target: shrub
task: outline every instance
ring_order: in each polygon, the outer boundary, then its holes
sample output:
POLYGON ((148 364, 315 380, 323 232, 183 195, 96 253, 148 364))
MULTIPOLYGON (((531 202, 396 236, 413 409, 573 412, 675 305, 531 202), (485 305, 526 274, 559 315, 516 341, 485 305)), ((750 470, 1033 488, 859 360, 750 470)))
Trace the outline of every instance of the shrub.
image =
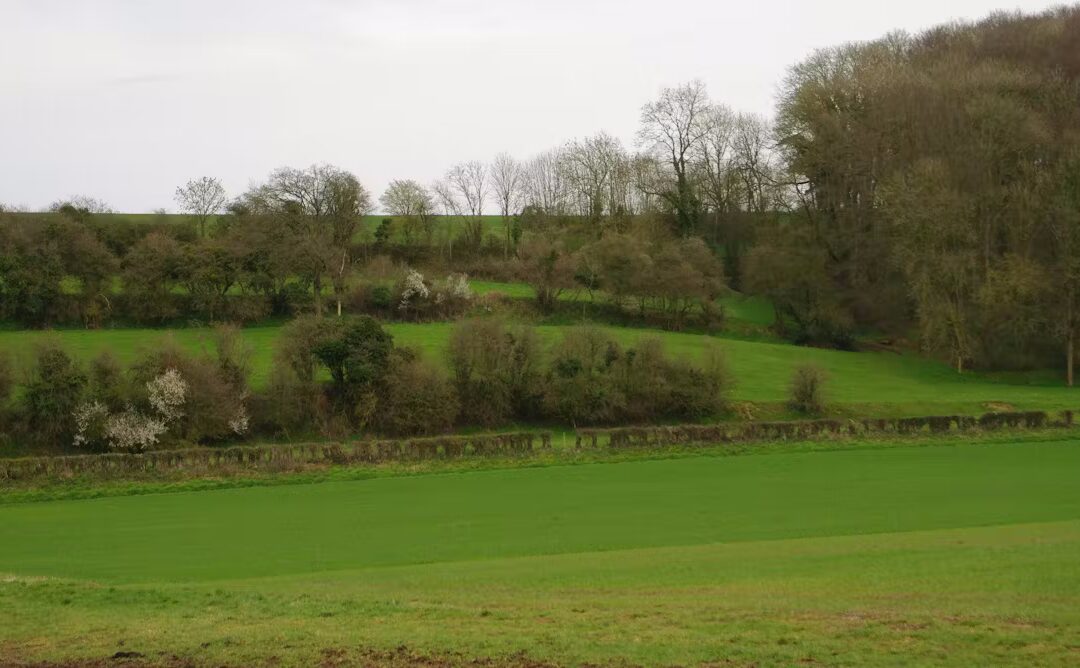
POLYGON ((281 424, 299 428, 302 423, 302 411, 310 409, 308 402, 323 394, 323 388, 316 381, 316 369, 321 366, 328 371, 332 381, 327 393, 331 406, 329 411, 320 411, 321 417, 332 418, 331 413, 347 420, 345 425, 324 425, 336 432, 350 423, 356 426, 364 426, 375 412, 376 393, 388 371, 393 345, 392 336, 374 319, 368 316, 327 319, 311 317, 300 318, 287 325, 279 341, 276 356, 279 366, 288 370, 276 371, 272 379, 272 413, 277 414, 281 424), (287 395, 292 390, 300 391, 299 403, 287 395))
POLYGON ((385 285, 375 285, 371 287, 369 296, 371 307, 375 309, 386 311, 392 308, 394 301, 393 292, 389 286, 385 285))
POLYGON ((450 336, 449 359, 461 405, 461 418, 467 423, 488 426, 503 424, 514 417, 527 418, 539 414, 541 366, 539 339, 533 329, 522 327, 511 327, 496 319, 467 320, 455 326, 450 336))
POLYGON ((15 377, 11 356, 5 351, 0 351, 0 409, 2 409, 8 402, 13 392, 15 384, 15 377))
POLYGON ((251 367, 252 349, 250 345, 243 337, 238 327, 234 325, 219 325, 214 328, 212 335, 218 366, 224 380, 240 393, 246 394, 251 367))
POLYGON ((157 349, 143 354, 133 367, 132 372, 140 390, 138 405, 145 407, 146 413, 161 416, 170 426, 170 431, 180 438, 195 442, 218 441, 244 433, 247 424, 246 393, 234 385, 235 375, 224 370, 217 359, 204 354, 196 356, 187 354, 168 338, 157 349))
POLYGON ((728 396, 733 384, 724 355, 718 344, 713 343, 705 351, 702 365, 698 367, 683 363, 676 363, 669 365, 668 372, 672 390, 671 403, 666 417, 671 417, 695 420, 717 415, 728 409, 728 396))
POLYGON ((380 254, 375 256, 363 267, 362 272, 364 277, 378 281, 387 281, 392 280, 401 272, 388 255, 380 254))
POLYGON ((612 378, 612 369, 623 353, 616 342, 597 328, 583 327, 569 330, 554 348, 544 395, 545 410, 550 415, 564 420, 575 426, 579 423, 603 423, 613 421, 625 412, 625 397, 612 378))
POLYGON ((395 287, 398 296, 395 311, 398 316, 415 319, 447 318, 461 315, 471 306, 473 294, 465 274, 450 274, 445 280, 428 282, 420 272, 409 268, 402 279, 395 287))
POLYGON ((613 367, 615 385, 619 392, 625 399, 623 414, 626 419, 633 421, 647 420, 659 414, 665 414, 671 410, 673 401, 673 381, 677 382, 679 378, 673 378, 662 341, 658 338, 649 336, 640 340, 636 348, 627 350, 613 367))
POLYGON ((322 325, 322 335, 312 349, 313 356, 329 371, 333 382, 332 389, 335 398, 355 405, 379 385, 387 372, 393 347, 393 337, 386 332, 378 321, 368 316, 334 319, 330 325, 322 325))
POLYGON ((825 396, 825 385, 827 381, 827 374, 823 369, 815 365, 803 365, 796 368, 793 374, 790 387, 788 404, 791 409, 804 414, 821 414, 824 410, 826 401, 825 396))
POLYGON ((114 355, 108 351, 103 351, 90 362, 87 393, 89 401, 100 403, 110 410, 119 410, 127 403, 129 394, 128 385, 124 377, 123 369, 114 355))
POLYGON ((29 426, 41 440, 55 444, 70 442, 75 430, 74 417, 75 408, 79 405, 86 382, 86 376, 78 365, 59 344, 53 341, 47 341, 38 346, 35 351, 33 366, 23 399, 29 426))
POLYGON ((308 433, 318 424, 325 423, 326 419, 325 411, 326 405, 320 385, 312 379, 303 379, 298 377, 292 368, 285 364, 279 362, 274 365, 264 397, 263 409, 253 417, 268 429, 276 433, 287 437, 295 433, 308 433))
POLYGON ((318 361, 315 356, 315 348, 323 341, 333 336, 336 328, 340 326, 340 321, 310 316, 303 316, 293 320, 284 327, 278 340, 275 352, 275 368, 287 367, 299 381, 309 382, 314 380, 318 361))
POLYGON ((111 413, 105 405, 97 401, 81 403, 74 412, 76 432, 73 442, 76 447, 91 449, 136 453, 151 449, 168 429, 167 421, 160 417, 146 415, 129 406, 121 412, 111 413))
POLYGON ((451 428, 458 411, 458 399, 453 386, 441 371, 426 363, 409 355, 395 355, 380 395, 376 424, 384 432, 400 436, 408 436, 446 432, 451 428))
POLYGON ((548 416, 565 420, 574 425, 678 418, 695 420, 715 415, 725 410, 731 382, 720 348, 715 345, 706 351, 704 364, 698 365, 668 359, 661 339, 645 337, 634 347, 623 350, 609 337, 599 330, 586 328, 570 331, 553 350, 544 399, 544 406, 548 416))

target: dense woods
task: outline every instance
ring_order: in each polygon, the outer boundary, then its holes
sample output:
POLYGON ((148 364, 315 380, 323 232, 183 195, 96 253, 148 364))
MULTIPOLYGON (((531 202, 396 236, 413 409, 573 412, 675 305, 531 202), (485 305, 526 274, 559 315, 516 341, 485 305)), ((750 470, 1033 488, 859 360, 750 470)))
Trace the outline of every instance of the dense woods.
POLYGON ((869 44, 850 45, 819 52, 790 71, 779 106, 774 137, 792 179, 799 211, 754 248, 755 288, 770 296, 808 338, 841 341, 855 328, 873 328, 902 335, 913 324, 923 348, 950 358, 956 367, 1015 368, 1065 362, 1071 384, 1076 330, 1077 234, 1080 228, 1080 12, 1074 7, 1039 16, 997 15, 977 24, 945 26, 915 37, 896 34, 869 44))

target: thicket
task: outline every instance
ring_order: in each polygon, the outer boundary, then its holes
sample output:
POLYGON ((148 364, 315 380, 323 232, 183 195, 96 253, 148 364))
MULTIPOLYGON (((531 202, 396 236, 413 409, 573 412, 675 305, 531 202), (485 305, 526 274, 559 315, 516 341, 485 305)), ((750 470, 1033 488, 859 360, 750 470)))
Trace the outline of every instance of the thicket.
POLYGON ((380 322, 368 316, 308 317, 297 318, 283 329, 274 354, 275 365, 265 390, 253 391, 248 384, 250 352, 234 327, 218 327, 200 352, 188 352, 169 339, 140 352, 126 368, 107 352, 84 364, 51 340, 39 346, 20 385, 0 358, 0 430, 9 440, 51 450, 135 452, 193 444, 223 444, 257 436, 291 439, 314 437, 349 438, 359 435, 414 436, 446 433, 457 427, 503 427, 516 423, 554 423, 570 425, 607 425, 711 417, 724 412, 731 383, 719 348, 710 349, 700 365, 668 358, 661 340, 648 338, 624 348, 598 328, 573 328, 548 349, 532 328, 495 319, 464 320, 453 329, 448 348, 448 369, 433 365, 414 350, 397 346, 380 322))

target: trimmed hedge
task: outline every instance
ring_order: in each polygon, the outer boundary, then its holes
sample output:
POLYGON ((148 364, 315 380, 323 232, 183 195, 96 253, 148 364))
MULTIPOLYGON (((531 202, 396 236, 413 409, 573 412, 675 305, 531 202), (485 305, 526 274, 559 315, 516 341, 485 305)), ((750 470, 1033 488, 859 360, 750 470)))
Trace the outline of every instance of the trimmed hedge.
POLYGON ((155 451, 139 454, 114 453, 52 457, 35 457, 0 460, 0 481, 26 480, 47 477, 69 477, 82 474, 94 474, 112 476, 152 472, 185 471, 189 472, 222 471, 238 468, 250 470, 285 471, 313 464, 331 464, 340 465, 455 458, 470 456, 523 455, 551 447, 551 434, 544 432, 454 436, 400 440, 386 440, 359 442, 353 444, 329 443, 241 446, 222 448, 195 448, 155 451))
POLYGON ((1047 412, 988 413, 980 417, 966 416, 940 416, 838 420, 826 419, 820 420, 642 427, 603 429, 582 429, 577 431, 576 447, 598 447, 606 439, 608 447, 614 448, 786 440, 811 438, 824 435, 908 434, 961 432, 976 429, 990 430, 1008 428, 1066 427, 1073 425, 1073 412, 1064 410, 1054 421, 1047 412))

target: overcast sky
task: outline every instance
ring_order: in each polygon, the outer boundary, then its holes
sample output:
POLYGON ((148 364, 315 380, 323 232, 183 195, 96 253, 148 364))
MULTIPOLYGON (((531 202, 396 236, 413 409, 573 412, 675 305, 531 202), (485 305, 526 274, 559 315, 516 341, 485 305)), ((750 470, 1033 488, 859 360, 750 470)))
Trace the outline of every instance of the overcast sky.
POLYGON ((817 48, 876 37, 896 29, 914 31, 955 18, 978 18, 996 9, 1040 10, 1057 3, 1026 0, 789 1, 785 0, 486 0, 0 0, 0 202, 38 208, 66 195, 85 194, 103 199, 119 211, 137 212, 176 208, 171 196, 177 185, 200 174, 218 176, 233 195, 277 166, 328 162, 353 171, 376 196, 391 178, 413 178, 428 183, 458 160, 485 159, 504 149, 520 157, 605 129, 632 146, 640 107, 663 87, 700 77, 714 99, 741 110, 771 113, 776 89, 787 68, 817 48))

